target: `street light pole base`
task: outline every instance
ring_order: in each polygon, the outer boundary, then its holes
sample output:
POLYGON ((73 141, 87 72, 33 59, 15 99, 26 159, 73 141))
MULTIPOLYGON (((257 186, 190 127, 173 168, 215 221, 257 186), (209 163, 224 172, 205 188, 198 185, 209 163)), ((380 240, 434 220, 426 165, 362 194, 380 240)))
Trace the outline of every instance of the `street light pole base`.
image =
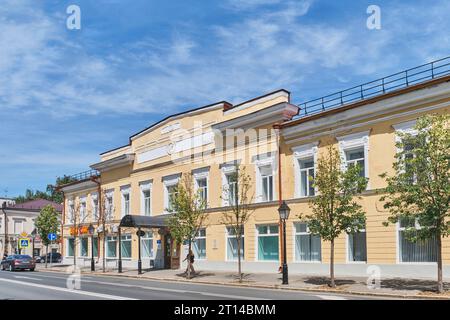
POLYGON ((282 283, 283 285, 287 285, 288 283, 288 268, 287 264, 283 264, 282 269, 282 274, 283 272, 282 279, 282 283))

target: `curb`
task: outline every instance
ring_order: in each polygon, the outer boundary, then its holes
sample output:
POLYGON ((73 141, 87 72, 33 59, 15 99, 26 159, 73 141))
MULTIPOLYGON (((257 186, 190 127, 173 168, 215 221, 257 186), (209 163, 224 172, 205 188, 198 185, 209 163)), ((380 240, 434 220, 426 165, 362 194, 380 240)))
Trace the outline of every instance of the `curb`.
MULTIPOLYGON (((360 296, 366 296, 383 297, 407 299, 421 299, 425 300, 429 299, 438 300, 450 300, 450 297, 435 295, 418 294, 414 295, 384 293, 380 293, 346 290, 316 288, 302 288, 284 287, 281 285, 246 284, 244 283, 235 283, 216 281, 209 281, 181 279, 166 277, 151 277, 135 275, 123 275, 99 272, 82 271, 82 274, 121 278, 119 277, 157 281, 164 281, 211 285, 220 285, 234 287, 239 287, 254 288, 267 289, 308 292, 331 293, 335 293, 360 296)), ((65 271, 55 269, 51 270, 43 269, 44 270, 39 269, 36 271, 41 271, 61 273, 65 271)))

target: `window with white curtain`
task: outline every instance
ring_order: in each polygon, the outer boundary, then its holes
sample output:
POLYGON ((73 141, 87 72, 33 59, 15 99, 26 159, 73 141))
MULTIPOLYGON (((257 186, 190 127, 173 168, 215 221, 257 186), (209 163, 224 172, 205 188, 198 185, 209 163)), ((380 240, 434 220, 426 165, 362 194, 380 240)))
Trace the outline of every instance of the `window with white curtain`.
POLYGON ((87 212, 87 208, 86 197, 82 197, 81 199, 80 197, 80 221, 78 222, 84 222, 86 218, 87 212))
POLYGON ((208 187, 207 178, 197 178, 196 181, 197 188, 199 195, 200 198, 206 206, 208 199, 208 187))
POLYGON ((314 166, 314 159, 312 156, 311 158, 299 159, 300 181, 300 196, 302 197, 315 196, 315 189, 313 185, 313 180, 315 175, 314 166))
POLYGON ((146 181, 148 182, 142 182, 140 183, 141 197, 141 214, 145 215, 146 216, 150 216, 151 214, 151 187, 152 185, 150 181, 146 181))
POLYGON ((359 165, 360 169, 360 176, 363 177, 365 176, 365 162, 364 147, 360 147, 352 150, 346 150, 345 152, 346 160, 346 164, 347 168, 350 168, 359 165))
POLYGON ((154 257, 153 246, 153 233, 151 232, 145 232, 145 235, 142 237, 141 238, 142 256, 145 258, 152 258, 154 257))
POLYGON ((295 223, 295 255, 296 261, 321 261, 321 240, 320 236, 311 234, 308 227, 306 223, 295 223))
POLYGON ((98 198, 98 194, 96 193, 91 195, 92 206, 92 210, 93 220, 97 221, 99 218, 99 213, 98 198))
POLYGON ((195 240, 192 244, 194 254, 197 259, 206 259, 206 230, 207 229, 204 228, 200 229, 195 240))
POLYGON ((263 203, 264 202, 273 201, 274 197, 273 186, 274 188, 273 179, 273 175, 272 168, 269 164, 269 166, 265 166, 259 167, 261 178, 261 188, 262 194, 261 194, 263 203))
MULTIPOLYGON (((227 227, 227 260, 229 261, 233 261, 238 260, 238 243, 236 235, 235 230, 233 227, 227 227)), ((241 236, 240 251, 241 259, 244 259, 244 250, 245 246, 244 235, 244 231, 242 227, 241 236)))
POLYGON ((360 230, 359 232, 353 233, 348 234, 348 260, 351 262, 367 262, 367 255, 366 234, 366 230, 360 230))
POLYGON ((123 186, 125 187, 121 187, 122 201, 122 213, 121 211, 122 217, 130 214, 130 187, 128 186, 123 186))
POLYGON ((236 205, 238 197, 237 192, 238 192, 237 185, 237 177, 236 173, 231 173, 226 175, 227 184, 228 202, 229 205, 236 205))
POLYGON ((437 262, 437 240, 434 236, 428 239, 422 240, 415 242, 410 241, 406 238, 405 233, 405 228, 410 228, 421 229, 420 225, 415 221, 411 219, 404 218, 399 221, 398 225, 399 241, 399 258, 400 262, 437 262))
POLYGON ((126 258, 131 258, 132 254, 132 236, 128 234, 129 235, 122 235, 121 238, 121 252, 122 258, 128 259, 126 258))

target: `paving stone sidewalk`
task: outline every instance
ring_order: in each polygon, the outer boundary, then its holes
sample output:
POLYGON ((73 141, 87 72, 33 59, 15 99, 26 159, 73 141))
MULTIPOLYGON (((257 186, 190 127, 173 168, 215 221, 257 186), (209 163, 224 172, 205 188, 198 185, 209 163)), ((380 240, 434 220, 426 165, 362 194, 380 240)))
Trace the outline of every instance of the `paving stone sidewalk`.
MULTIPOLYGON (((395 296, 401 298, 422 298, 450 299, 450 279, 446 279, 445 287, 447 291, 445 294, 440 295, 435 292, 436 282, 431 280, 417 279, 407 279, 397 278, 381 279, 379 288, 374 289, 367 286, 367 278, 357 277, 337 277, 336 282, 337 288, 333 289, 328 286, 329 280, 327 276, 304 276, 296 274, 289 275, 289 285, 282 285, 282 274, 275 274, 261 273, 244 274, 243 282, 240 283, 236 273, 228 272, 198 270, 196 274, 192 279, 188 280, 182 270, 166 270, 144 269, 142 274, 138 275, 137 269, 125 269, 119 274, 116 269, 112 270, 107 270, 104 274, 98 266, 94 274, 109 276, 117 276, 169 281, 187 281, 195 283, 200 283, 243 286, 262 288, 271 288, 292 290, 321 291, 358 294, 363 295, 376 295, 395 296)), ((45 269, 45 266, 38 265, 38 270, 45 271, 53 271, 66 272, 71 265, 53 265, 45 269)), ((81 267, 81 273, 92 274, 89 267, 81 267)))

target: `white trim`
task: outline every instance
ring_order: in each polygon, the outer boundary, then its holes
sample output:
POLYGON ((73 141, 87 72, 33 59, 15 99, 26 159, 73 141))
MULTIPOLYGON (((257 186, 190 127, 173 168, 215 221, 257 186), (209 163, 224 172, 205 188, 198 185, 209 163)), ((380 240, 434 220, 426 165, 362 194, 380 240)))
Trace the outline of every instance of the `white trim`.
POLYGON ((210 192, 209 188, 210 184, 209 179, 209 171, 210 169, 211 168, 208 167, 204 168, 196 169, 192 170, 194 183, 194 192, 198 193, 199 186, 198 184, 198 180, 201 180, 206 179, 206 202, 205 206, 209 208, 209 200, 210 192))
MULTIPOLYGON (((291 150, 293 151, 294 171, 294 194, 296 198, 305 198, 305 196, 301 196, 301 181, 300 168, 299 161, 304 160, 309 158, 313 158, 314 166, 314 173, 318 172, 317 171, 318 143, 319 142, 315 142, 300 146, 292 147, 291 150)), ((317 195, 317 188, 315 188, 315 192, 317 195)))
POLYGON ((265 154, 256 156, 254 161, 255 169, 255 173, 256 183, 255 188, 256 192, 254 202, 257 203, 261 203, 266 202, 263 199, 263 194, 262 181, 263 175, 261 174, 261 170, 266 167, 270 167, 271 174, 272 178, 272 195, 273 199, 267 201, 268 202, 277 200, 276 185, 277 170, 276 156, 272 153, 269 155, 265 154))
POLYGON ((170 187, 176 186, 179 182, 181 178, 181 173, 176 173, 178 174, 174 174, 167 176, 163 177, 162 180, 164 187, 164 204, 163 213, 166 214, 170 214, 170 213, 167 209, 169 208, 168 189, 170 187))
POLYGON ((392 126, 395 130, 396 131, 404 133, 409 133, 413 135, 417 134, 417 130, 415 129, 414 128, 416 124, 417 120, 410 120, 412 121, 408 121, 399 123, 392 125, 392 126))
MULTIPOLYGON (((259 260, 259 236, 260 236, 258 227, 264 226, 268 226, 270 232, 270 226, 275 226, 277 227, 277 231, 278 243, 277 242, 278 248, 278 257, 280 257, 280 247, 279 243, 280 237, 280 228, 278 223, 261 223, 259 224, 255 224, 256 231, 255 234, 256 237, 255 242, 255 246, 256 246, 255 250, 256 254, 255 257, 255 261, 264 263, 271 262, 271 263, 280 261, 278 260, 280 259, 274 260, 259 260)), ((274 236, 276 234, 269 233, 266 235, 262 235, 262 237, 274 236)))
POLYGON ((234 162, 230 163, 226 163, 221 165, 221 169, 222 189, 222 206, 229 206, 229 203, 227 198, 225 198, 229 196, 225 193, 227 193, 228 189, 228 183, 227 176, 232 174, 236 172, 238 168, 238 164, 234 162))
POLYGON ((120 187, 121 195, 121 215, 122 219, 126 214, 131 214, 131 185, 129 184, 120 187), (125 203, 125 198, 124 200, 125 195, 128 195, 128 212, 126 212, 125 203))
POLYGON ((349 238, 350 234, 349 233, 345 233, 345 238, 346 256, 346 263, 351 264, 367 264, 368 255, 367 244, 367 233, 366 229, 362 229, 358 232, 364 232, 366 235, 366 261, 350 261, 349 259, 350 251, 349 242, 349 238))
MULTIPOLYGON (((237 259, 231 259, 233 260, 228 259, 228 238, 232 238, 229 234, 228 230, 229 226, 225 225, 225 257, 224 261, 229 262, 236 262, 239 260, 237 259)), ((246 227, 242 226, 243 230, 243 234, 241 238, 244 242, 243 255, 241 259, 241 262, 245 261, 245 228, 246 227)), ((240 253, 241 252, 238 252, 238 256, 240 253)), ((233 237, 236 238, 236 236, 233 237)))
POLYGON ((152 181, 154 180, 146 180, 148 181, 143 181, 139 182, 140 190, 140 214, 145 216, 146 215, 145 208, 145 202, 144 193, 145 191, 149 191, 150 193, 150 198, 149 209, 150 211, 148 216, 151 216, 152 214, 152 181))
MULTIPOLYGON (((366 178, 370 178, 369 175, 369 136, 370 130, 366 131, 360 132, 338 137, 335 137, 338 141, 341 160, 341 166, 342 170, 347 170, 347 165, 346 152, 358 148, 363 147, 364 151, 364 174, 366 178)), ((367 185, 366 190, 370 190, 370 179, 367 185)))
POLYGON ((312 235, 310 231, 307 223, 302 221, 295 221, 293 222, 292 223, 292 228, 293 232, 292 233, 293 249, 293 253, 292 255, 293 259, 292 263, 300 263, 317 264, 321 264, 323 260, 323 258, 322 238, 319 235, 320 243, 320 259, 317 261, 311 261, 313 260, 307 261, 297 260, 296 251, 296 236, 298 235, 305 234, 312 235), (305 233, 301 232, 297 234, 296 224, 306 224, 307 226, 307 232, 305 233))
POLYGON ((279 91, 273 93, 269 95, 264 96, 242 104, 238 106, 225 111, 224 110, 224 115, 236 112, 265 102, 275 99, 279 97, 285 97, 289 100, 289 93, 283 90, 279 90, 279 91))

